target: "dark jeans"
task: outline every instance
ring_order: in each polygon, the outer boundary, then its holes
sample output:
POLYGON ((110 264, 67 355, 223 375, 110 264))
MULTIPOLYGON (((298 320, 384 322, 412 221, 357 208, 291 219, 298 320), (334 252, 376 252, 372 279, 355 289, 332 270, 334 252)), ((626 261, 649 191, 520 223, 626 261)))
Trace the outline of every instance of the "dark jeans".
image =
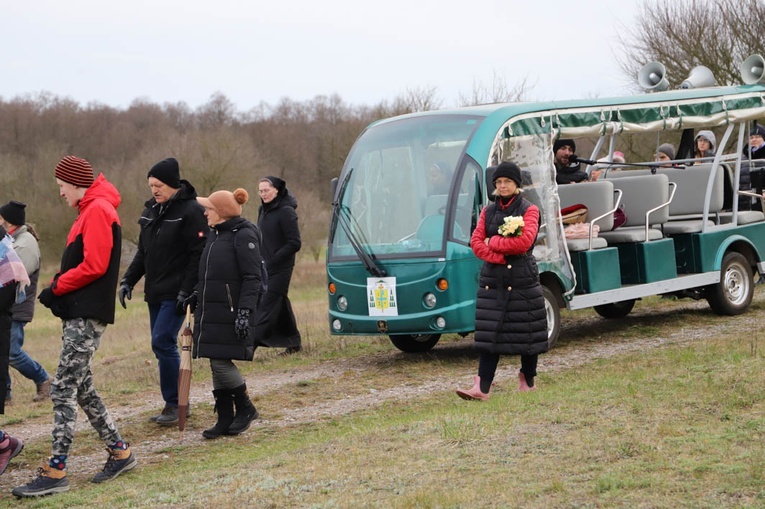
MULTIPOLYGON (((13 320, 11 328, 11 339, 10 348, 9 365, 17 370, 22 375, 26 378, 32 380, 37 386, 48 380, 49 376, 45 369, 37 362, 33 359, 23 350, 24 338, 24 328, 27 322, 17 321, 13 320)), ((11 388, 11 379, 9 375, 7 385, 9 395, 11 388)))
POLYGON ((160 384, 162 396, 167 406, 178 406, 178 380, 180 361, 180 357, 177 345, 177 337, 185 317, 175 315, 175 300, 165 300, 158 303, 148 303, 152 341, 152 349, 158 361, 160 384))

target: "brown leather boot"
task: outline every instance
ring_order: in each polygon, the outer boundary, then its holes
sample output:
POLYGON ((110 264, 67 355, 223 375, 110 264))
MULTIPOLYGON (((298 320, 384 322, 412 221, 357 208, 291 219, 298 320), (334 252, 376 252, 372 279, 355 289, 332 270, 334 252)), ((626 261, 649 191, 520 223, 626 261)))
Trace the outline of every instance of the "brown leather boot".
POLYGON ((31 401, 38 402, 50 399, 50 393, 52 378, 49 377, 46 381, 36 385, 37 392, 31 401))

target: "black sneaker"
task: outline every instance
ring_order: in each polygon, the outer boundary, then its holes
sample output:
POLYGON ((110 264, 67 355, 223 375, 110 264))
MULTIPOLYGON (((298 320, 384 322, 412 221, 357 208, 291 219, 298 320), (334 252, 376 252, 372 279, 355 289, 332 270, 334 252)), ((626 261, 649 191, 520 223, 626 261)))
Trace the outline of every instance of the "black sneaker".
POLYGON ((100 483, 114 479, 122 473, 130 470, 137 466, 137 462, 129 448, 125 449, 117 449, 115 450, 108 448, 109 456, 102 471, 95 475, 92 480, 93 483, 100 483))
POLYGON ((34 497, 57 493, 65 492, 69 490, 69 482, 65 470, 54 470, 48 465, 44 465, 38 469, 38 477, 26 485, 20 486, 12 490, 12 494, 17 497, 34 497))
POLYGON ((178 423, 178 407, 166 406, 159 415, 150 418, 150 421, 162 425, 168 425, 166 426, 174 425, 178 423))
MULTIPOLYGON (((166 406, 161 413, 155 416, 150 417, 148 421, 163 425, 174 425, 178 423, 178 407, 166 406)), ((188 419, 191 415, 191 410, 188 406, 186 412, 186 416, 188 419)))

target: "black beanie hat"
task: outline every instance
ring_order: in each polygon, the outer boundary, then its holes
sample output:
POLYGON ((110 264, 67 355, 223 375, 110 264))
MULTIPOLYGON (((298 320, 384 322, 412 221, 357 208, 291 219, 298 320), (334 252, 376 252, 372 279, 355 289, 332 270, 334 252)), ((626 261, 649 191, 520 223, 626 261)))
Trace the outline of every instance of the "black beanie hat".
POLYGON ((559 139, 554 142, 553 151, 554 155, 561 148, 564 146, 571 146, 572 152, 576 152, 576 146, 574 140, 570 139, 559 139))
POLYGON ((758 135, 759 136, 764 138, 765 140, 765 127, 756 124, 754 125, 753 125, 750 131, 750 136, 758 135))
POLYGON ((25 224, 25 210, 26 204, 11 199, 11 201, 0 207, 0 216, 8 223, 15 226, 21 226, 25 224))
POLYGON ((522 187, 522 181, 521 170, 515 163, 506 161, 499 164, 494 170, 492 177, 492 184, 499 178, 502 177, 508 178, 514 181, 519 189, 522 187))
POLYGON ((178 161, 174 158, 167 158, 155 164, 150 170, 147 175, 147 178, 152 177, 156 178, 170 187, 178 190, 181 186, 178 161))

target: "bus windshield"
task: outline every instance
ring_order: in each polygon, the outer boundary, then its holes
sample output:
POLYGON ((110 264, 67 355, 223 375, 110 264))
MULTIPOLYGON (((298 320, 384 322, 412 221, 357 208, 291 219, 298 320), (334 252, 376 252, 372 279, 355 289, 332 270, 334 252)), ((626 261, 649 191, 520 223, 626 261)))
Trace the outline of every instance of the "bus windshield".
MULTIPOLYGON (((359 244, 373 258, 391 258, 403 254, 441 252, 444 247, 444 231, 451 235, 455 229, 446 229, 444 223, 454 182, 463 183, 454 175, 468 142, 480 123, 482 118, 469 115, 436 115, 402 119, 375 125, 366 130, 357 141, 347 159, 341 179, 343 183, 335 209, 333 229, 334 235, 330 239, 329 256, 334 259, 357 258, 359 244)), ((454 192, 455 200, 459 200, 462 192, 458 188, 454 192)), ((472 197, 476 189, 469 189, 472 197)))

